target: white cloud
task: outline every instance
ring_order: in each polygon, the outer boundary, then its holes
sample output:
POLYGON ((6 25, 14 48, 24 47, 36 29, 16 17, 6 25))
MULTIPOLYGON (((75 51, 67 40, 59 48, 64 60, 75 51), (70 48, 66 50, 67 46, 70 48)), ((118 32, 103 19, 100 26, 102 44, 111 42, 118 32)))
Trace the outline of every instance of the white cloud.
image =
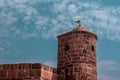
MULTIPOLYGON (((120 25, 119 21, 120 17, 120 7, 115 7, 111 6, 109 7, 101 5, 103 4, 99 4, 96 2, 86 1, 80 0, 82 1, 70 0, 43 0, 45 1, 37 0, 12 0, 14 1, 6 0, 0 0, 1 4, 0 9, 1 10, 0 15, 1 13, 0 20, 1 18, 0 25, 0 29, 2 27, 2 29, 1 29, 7 36, 5 37, 12 35, 12 37, 20 38, 27 37, 25 38, 33 37, 37 37, 38 35, 44 38, 52 38, 56 37, 56 35, 69 31, 73 28, 77 26, 76 25, 75 23, 72 23, 76 20, 82 20, 82 24, 88 27, 100 37, 98 38, 105 38, 105 37, 112 40, 120 40, 120 25), (15 30, 11 33, 11 28, 13 28, 16 26, 15 30), (6 27, 7 28, 3 28, 2 26, 6 27), (41 5, 43 3, 46 5, 41 5)), ((4 33, 0 33, 1 36, 4 33)))
POLYGON ((19 4, 23 4, 29 1, 30 0, 13 0, 14 3, 19 4))
POLYGON ((103 74, 99 75, 99 80, 119 80, 120 78, 119 76, 115 77, 117 76, 111 76, 103 74))
POLYGON ((105 70, 106 71, 119 70, 120 64, 118 62, 109 60, 102 60, 104 61, 100 61, 98 64, 100 68, 100 70, 101 68, 103 72, 105 70))
POLYGON ((56 69, 56 62, 52 61, 48 61, 43 63, 48 66, 55 67, 56 69))
POLYGON ((5 0, 0 0, 0 7, 5 7, 5 6, 4 3, 5 5, 5 0))
MULTIPOLYGON (((119 6, 116 10, 115 7, 103 7, 95 3, 80 2, 76 1, 71 5, 70 1, 63 1, 63 2, 55 4, 55 12, 57 12, 59 17, 59 15, 60 15, 66 19, 59 21, 59 18, 56 18, 56 22, 57 21, 61 22, 58 24, 65 22, 63 23, 70 21, 70 20, 74 21, 80 19, 82 20, 83 24, 84 25, 90 28, 91 29, 101 37, 106 37, 110 39, 120 40, 119 39, 119 32, 120 34, 118 27, 119 29, 119 24, 116 23, 119 23, 119 20, 117 11, 119 11, 119 6), (73 14, 73 12, 75 12, 77 13, 75 13, 73 14), (112 36, 115 35, 117 36, 112 36), (70 11, 74 11, 72 12, 70 11), (117 33, 116 31, 117 29, 117 33)), ((75 26, 73 24, 71 25, 72 24, 67 24, 63 26, 75 26)), ((68 28, 69 31, 69 27, 68 28)))
POLYGON ((72 4, 68 6, 68 10, 74 14, 77 12, 77 8, 76 5, 72 4))
POLYGON ((20 55, 18 54, 22 51, 19 50, 19 48, 17 48, 17 46, 13 44, 13 43, 10 39, 4 38, 0 38, 0 63, 7 62, 8 60, 8 63, 10 59, 9 55, 10 57, 12 53, 14 56, 20 55), (6 57, 6 59, 3 58, 6 57))
POLYGON ((116 61, 110 60, 103 60, 99 62, 98 63, 98 73, 99 71, 98 76, 99 80, 119 80, 120 79, 120 75, 118 75, 120 72, 120 68, 119 70, 120 66, 120 63, 116 61))
POLYGON ((3 51, 5 49, 2 47, 0 47, 0 51, 3 51))

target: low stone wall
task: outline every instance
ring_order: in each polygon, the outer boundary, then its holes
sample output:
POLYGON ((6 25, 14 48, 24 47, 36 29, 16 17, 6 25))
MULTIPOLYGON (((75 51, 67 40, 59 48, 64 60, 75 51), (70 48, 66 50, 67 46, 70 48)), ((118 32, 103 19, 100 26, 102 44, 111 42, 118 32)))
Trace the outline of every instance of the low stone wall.
POLYGON ((45 65, 38 63, 21 63, 17 64, 1 64, 0 67, 0 80, 57 80, 57 70, 55 68, 49 67, 45 65))

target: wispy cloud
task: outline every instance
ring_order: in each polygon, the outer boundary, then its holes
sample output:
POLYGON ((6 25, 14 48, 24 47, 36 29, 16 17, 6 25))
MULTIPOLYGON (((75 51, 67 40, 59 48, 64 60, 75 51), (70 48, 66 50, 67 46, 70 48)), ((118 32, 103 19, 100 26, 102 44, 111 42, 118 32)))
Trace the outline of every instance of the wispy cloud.
POLYGON ((120 63, 116 61, 110 60, 103 60, 99 62, 98 63, 98 69, 99 75, 98 73, 99 79, 100 80, 119 80, 120 79, 120 75, 118 75, 120 72, 120 68, 119 70, 120 64, 120 63))
POLYGON ((107 38, 113 40, 120 40, 120 25, 119 21, 120 17, 120 7, 106 6, 100 4, 95 1, 94 2, 86 1, 80 0, 82 1, 70 0, 46 0, 42 1, 34 0, 28 1, 30 0, 11 0, 13 1, 7 0, 0 0, 0 20, 1 18, 0 25, 1 31, 5 31, 3 32, 0 33, 0 34, 3 38, 2 34, 6 34, 6 37, 10 37, 9 36, 12 35, 11 37, 20 38, 25 39, 23 38, 35 37, 40 36, 44 38, 52 38, 56 37, 56 35, 60 34, 66 31, 69 31, 76 26, 74 22, 76 20, 82 20, 82 24, 88 27, 94 32, 101 38, 107 38), (11 30, 11 28, 13 29, 14 27, 14 30, 11 30))
MULTIPOLYGON (((62 21, 68 21, 72 20, 74 21, 79 19, 82 20, 83 25, 87 26, 88 27, 94 32, 100 36, 98 37, 104 37, 114 40, 119 40, 120 36, 119 33, 120 35, 120 26, 119 28, 120 24, 119 22, 120 16, 119 17, 120 11, 120 7, 115 7, 109 6, 109 7, 101 5, 97 3, 91 3, 83 2, 73 1, 75 2, 69 1, 63 1, 62 3, 58 3, 55 5, 55 9, 58 9, 54 11, 58 13, 58 15, 60 15, 66 19, 62 21)), ((67 26, 71 26, 71 24, 67 24, 67 26)), ((58 18, 57 20, 59 20, 58 18)))
POLYGON ((56 69, 56 62, 54 61, 48 61, 43 63, 48 66, 55 67, 56 69))
POLYGON ((0 63, 9 63, 11 61, 9 60, 13 60, 9 57, 12 55, 15 57, 19 57, 18 56, 20 52, 20 51, 14 44, 13 46, 13 42, 9 40, 5 39, 1 39, 0 37, 0 63), (5 57, 6 57, 6 58, 5 59, 5 57))

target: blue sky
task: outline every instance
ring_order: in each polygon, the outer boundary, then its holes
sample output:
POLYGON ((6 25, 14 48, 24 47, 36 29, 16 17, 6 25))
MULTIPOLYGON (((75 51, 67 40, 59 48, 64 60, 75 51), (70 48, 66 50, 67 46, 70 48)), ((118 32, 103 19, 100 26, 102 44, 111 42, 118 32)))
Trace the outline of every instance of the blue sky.
POLYGON ((74 21, 79 20, 81 20, 83 25, 89 28, 90 30, 98 35, 97 48, 97 52, 98 72, 99 80, 120 80, 120 53, 120 20, 120 0, 0 0, 0 62, 1 64, 6 63, 10 63, 31 62, 38 62, 46 64, 52 66, 56 66, 57 58, 57 40, 56 36, 65 32, 66 32, 70 31, 77 26, 74 22, 74 21))

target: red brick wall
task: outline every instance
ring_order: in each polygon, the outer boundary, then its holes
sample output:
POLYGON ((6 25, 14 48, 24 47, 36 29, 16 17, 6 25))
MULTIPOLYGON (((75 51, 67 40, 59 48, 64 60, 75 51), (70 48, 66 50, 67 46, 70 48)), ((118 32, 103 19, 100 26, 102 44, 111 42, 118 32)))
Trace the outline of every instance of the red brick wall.
POLYGON ((82 31, 77 31, 75 32, 69 32, 58 36, 58 64, 57 69, 58 67, 59 80, 97 80, 97 76, 96 61, 96 44, 97 36, 94 34, 90 32, 82 31))
POLYGON ((51 67, 49 67, 45 65, 37 63, 32 64, 26 63, 22 63, 24 64, 6 64, 0 65, 0 80, 40 80, 42 78, 45 80, 52 80, 53 77, 54 79, 55 80, 56 80, 57 76, 57 72, 56 69, 55 69, 51 67), (44 73, 46 76, 43 76, 44 73))
POLYGON ((58 80, 57 70, 51 67, 50 67, 43 65, 42 64, 41 73, 41 78, 44 80, 58 80))

